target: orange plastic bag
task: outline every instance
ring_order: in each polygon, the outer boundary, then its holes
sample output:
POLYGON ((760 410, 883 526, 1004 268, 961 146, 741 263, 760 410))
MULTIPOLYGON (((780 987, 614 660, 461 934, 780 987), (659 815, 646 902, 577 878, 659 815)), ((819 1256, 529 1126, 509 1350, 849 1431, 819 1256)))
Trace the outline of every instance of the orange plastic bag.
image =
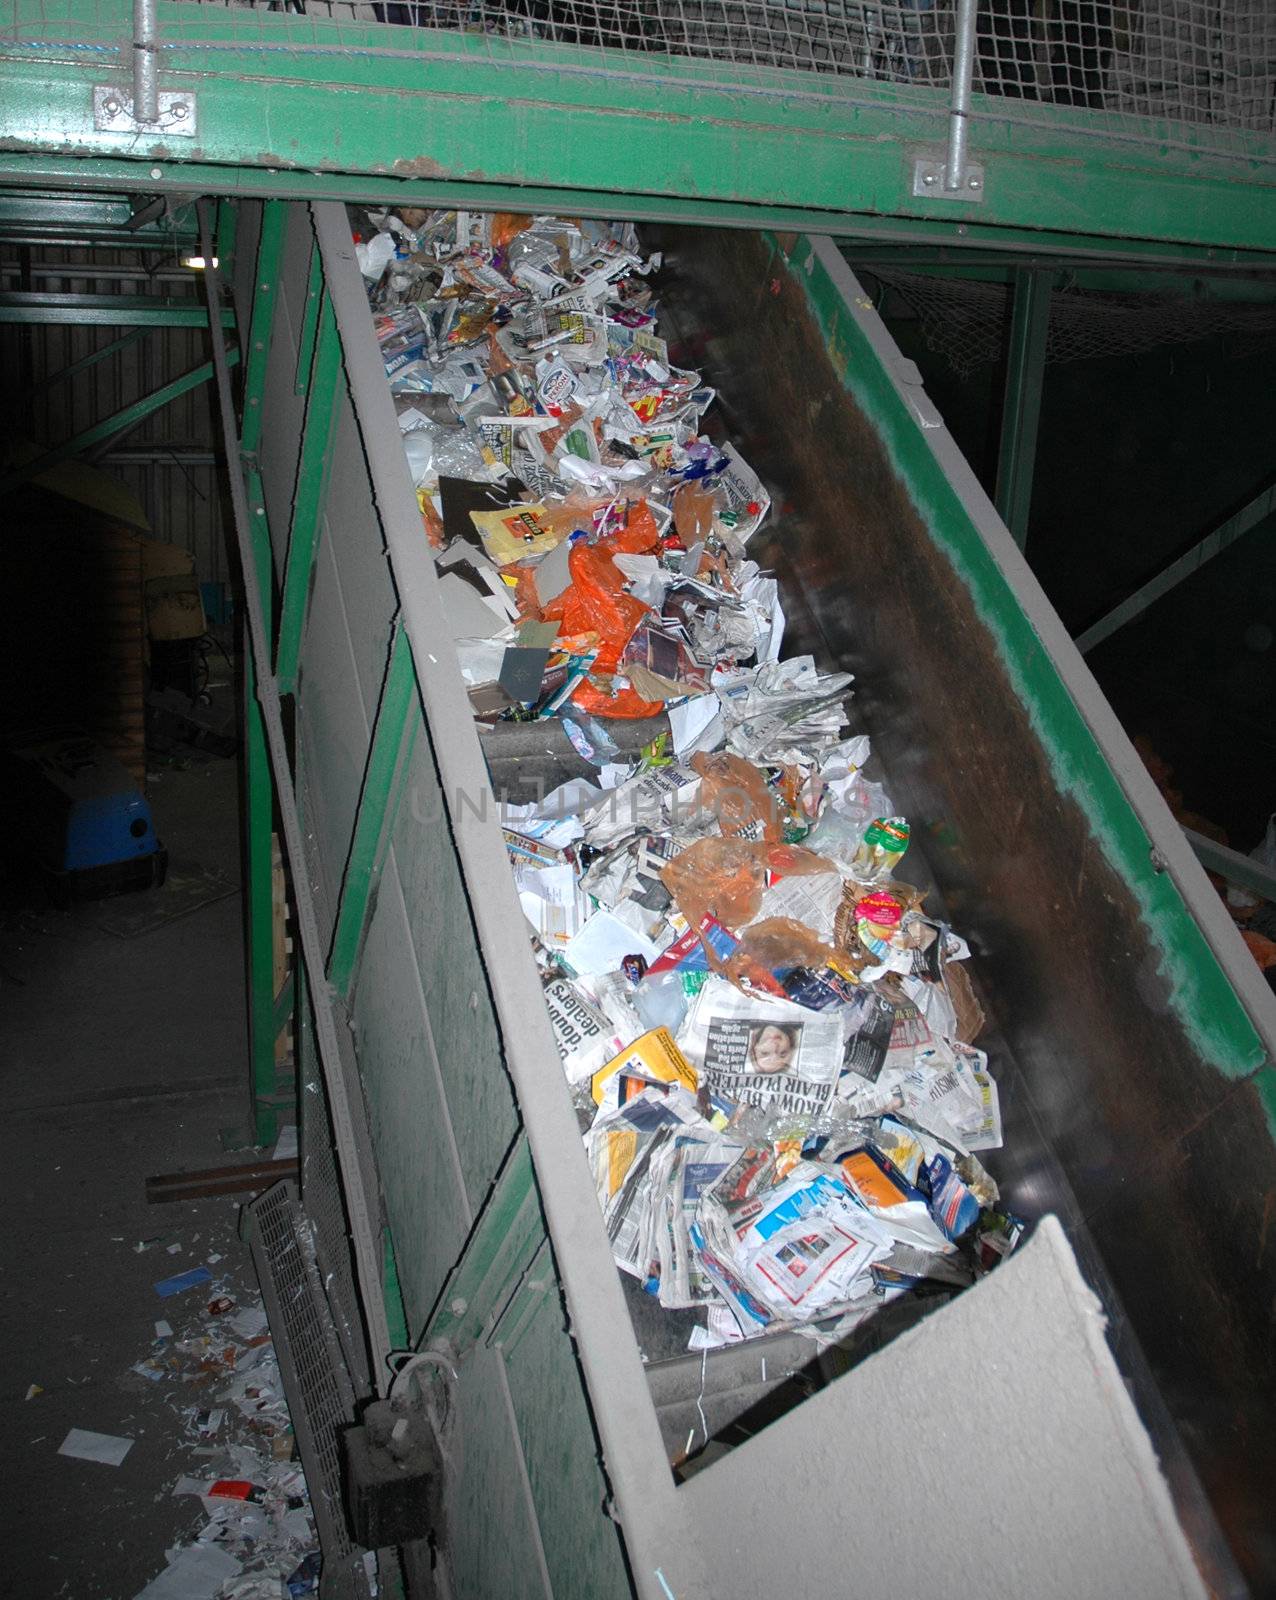
POLYGON ((491 235, 493 249, 503 249, 519 234, 531 226, 533 218, 527 215, 505 212, 497 212, 492 215, 491 235))
MULTIPOLYGON (((664 868, 660 877, 691 927, 699 928, 704 918, 711 915, 730 928, 749 922, 759 911, 764 885, 766 846, 722 837, 712 837, 695 841, 664 868)), ((719 965, 710 951, 712 965, 719 965)))
POLYGON ((659 543, 654 517, 643 501, 629 508, 624 524, 592 544, 581 540, 572 547, 568 561, 571 583, 542 610, 543 620, 559 622, 563 635, 594 633, 600 642, 591 677, 575 689, 571 699, 583 712, 604 717, 634 719, 658 715, 663 704, 645 700, 630 687, 611 692, 591 679, 608 678, 616 674, 623 651, 650 608, 624 591, 626 580, 612 559, 614 553, 643 553, 659 543))
POLYGON ((739 835, 755 823, 761 823, 764 830, 763 836, 768 843, 779 844, 783 838, 781 810, 759 768, 738 756, 724 752, 710 754, 702 752, 692 756, 689 766, 701 776, 700 804, 703 809, 714 812, 724 835, 739 835))
POLYGON ((742 978, 752 978, 758 968, 768 973, 799 967, 819 967, 834 963, 845 966, 845 957, 818 937, 809 927, 791 918, 769 918, 744 928, 738 948, 726 959, 725 970, 727 976, 738 982, 742 978))

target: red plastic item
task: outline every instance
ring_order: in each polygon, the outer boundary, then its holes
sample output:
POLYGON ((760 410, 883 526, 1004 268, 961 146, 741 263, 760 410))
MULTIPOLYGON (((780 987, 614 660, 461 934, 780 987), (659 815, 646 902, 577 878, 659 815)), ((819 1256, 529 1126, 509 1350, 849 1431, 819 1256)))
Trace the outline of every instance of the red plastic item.
MULTIPOLYGON (((563 637, 591 633, 600 641, 592 674, 607 678, 616 672, 622 653, 649 608, 623 590, 626 580, 612 558, 615 553, 645 553, 660 543, 653 515, 644 501, 630 507, 624 525, 591 544, 581 539, 572 548, 568 561, 571 583, 541 611, 544 621, 558 621, 563 637)), ((634 719, 655 716, 662 710, 661 702, 647 702, 629 687, 610 694, 587 680, 576 689, 571 698, 582 711, 604 717, 634 719)))

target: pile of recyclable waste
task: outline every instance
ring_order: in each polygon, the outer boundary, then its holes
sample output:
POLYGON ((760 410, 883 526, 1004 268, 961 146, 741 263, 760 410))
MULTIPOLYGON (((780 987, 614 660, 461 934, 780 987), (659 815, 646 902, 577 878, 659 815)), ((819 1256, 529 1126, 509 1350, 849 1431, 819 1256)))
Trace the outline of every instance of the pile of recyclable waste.
POLYGON ((911 832, 882 787, 865 776, 870 741, 847 725, 852 677, 783 653, 785 615, 777 579, 747 553, 771 501, 742 455, 704 430, 716 393, 674 361, 659 331, 653 272, 632 227, 546 217, 407 210, 356 216, 356 242, 413 480, 473 713, 489 743, 512 724, 555 722, 591 775, 502 808, 503 833, 615 1259, 663 1308, 701 1312, 691 1338, 697 1350, 785 1328, 836 1341, 887 1302, 920 1289, 964 1287, 1004 1257, 1023 1233, 979 1158, 1002 1143, 997 1084, 975 1042, 984 1020, 963 964, 971 952, 904 875, 911 832))

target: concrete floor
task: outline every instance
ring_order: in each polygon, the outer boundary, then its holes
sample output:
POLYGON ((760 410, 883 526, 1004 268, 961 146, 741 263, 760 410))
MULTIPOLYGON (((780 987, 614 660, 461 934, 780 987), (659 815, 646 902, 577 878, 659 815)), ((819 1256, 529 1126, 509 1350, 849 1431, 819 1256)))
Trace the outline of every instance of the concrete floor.
MULTIPOLYGON (((199 1500, 170 1493, 178 1475, 198 1469, 186 1416, 160 1388, 129 1370, 151 1352, 156 1318, 178 1325, 200 1315, 207 1290, 161 1300, 153 1283, 221 1254, 212 1270, 252 1297, 257 1291, 248 1249, 237 1238, 238 1199, 148 1206, 143 1188, 146 1176, 226 1164, 221 1130, 249 1126, 240 895, 235 893, 141 936, 121 939, 98 924, 120 900, 81 905, 68 912, 5 907, 0 927, 0 1061, 5 1109, 0 1146, 6 1180, 5 1249, 0 1254, 0 1330, 7 1378, 0 1393, 0 1473, 7 1509, 4 1594, 84 1600, 129 1600, 165 1566, 165 1548, 190 1536, 203 1520, 199 1500), (119 1467, 64 1458, 58 1448, 72 1426, 132 1438, 136 1441, 119 1467)), ((197 861, 239 881, 237 773, 234 760, 198 757, 187 770, 161 768, 149 790, 158 833, 176 861, 197 861)))

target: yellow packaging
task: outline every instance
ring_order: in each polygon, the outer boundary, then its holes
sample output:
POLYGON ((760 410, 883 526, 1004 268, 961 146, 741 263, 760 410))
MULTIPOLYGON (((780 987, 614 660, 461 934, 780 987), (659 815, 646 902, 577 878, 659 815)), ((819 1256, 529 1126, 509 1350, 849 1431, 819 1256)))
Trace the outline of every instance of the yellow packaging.
POLYGON ((678 1084, 693 1094, 697 1091, 698 1081, 696 1071, 677 1047, 669 1030, 663 1027, 646 1032, 595 1073, 591 1081, 591 1093, 596 1104, 603 1105, 605 1100, 614 1105, 618 1103, 620 1076, 631 1075, 662 1083, 678 1084))
POLYGON ((564 535, 544 520, 546 508, 542 505, 521 503, 499 510, 470 512, 470 517, 481 537, 487 554, 497 566, 502 567, 531 556, 546 554, 562 542, 564 535))

